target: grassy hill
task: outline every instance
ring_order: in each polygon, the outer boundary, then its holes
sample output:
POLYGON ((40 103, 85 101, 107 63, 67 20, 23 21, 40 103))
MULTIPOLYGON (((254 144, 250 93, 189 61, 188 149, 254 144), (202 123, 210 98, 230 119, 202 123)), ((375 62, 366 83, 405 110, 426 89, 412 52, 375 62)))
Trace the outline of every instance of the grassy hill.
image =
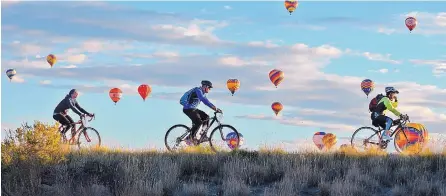
POLYGON ((2 164, 1 169, 2 195, 27 196, 86 196, 162 196, 166 195, 183 196, 218 195, 237 196, 252 195, 273 196, 315 195, 326 196, 332 195, 341 196, 396 195, 433 196, 446 196, 446 154, 435 154, 429 153, 416 156, 390 155, 380 152, 356 153, 348 151, 325 153, 286 153, 282 151, 269 151, 253 152, 241 151, 223 154, 215 154, 203 149, 195 149, 180 153, 168 153, 148 151, 142 152, 109 149, 103 148, 86 151, 70 151, 58 142, 57 126, 38 124, 17 130, 2 142, 2 164))

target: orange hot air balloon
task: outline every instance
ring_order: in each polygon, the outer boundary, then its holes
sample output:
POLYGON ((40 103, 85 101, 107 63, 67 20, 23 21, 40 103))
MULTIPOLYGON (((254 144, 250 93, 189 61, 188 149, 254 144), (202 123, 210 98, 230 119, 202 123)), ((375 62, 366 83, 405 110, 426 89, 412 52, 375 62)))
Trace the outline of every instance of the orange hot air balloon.
POLYGON ((269 77, 271 81, 276 87, 277 89, 277 86, 281 83, 284 78, 284 74, 283 71, 277 69, 273 69, 271 72, 270 70, 269 77))
POLYGON ((227 82, 227 87, 230 92, 231 92, 232 95, 232 97, 236 90, 238 90, 240 87, 240 81, 237 79, 229 79, 227 82))
POLYGON ((117 102, 121 99, 122 95, 122 91, 118 88, 113 88, 109 91, 109 95, 112 100, 115 104, 115 106, 117 102))
POLYGON ((55 55, 51 54, 49 54, 46 59, 47 59, 47 61, 50 65, 52 68, 53 66, 57 61, 57 59, 55 55))
POLYGON ((271 106, 273 111, 275 112, 276 116, 277 116, 279 112, 283 109, 283 105, 282 104, 278 102, 274 102, 271 106))
POLYGON ((149 96, 151 92, 151 88, 150 86, 146 84, 143 84, 138 87, 138 91, 140 95, 143 99, 145 102, 145 99, 149 96))
POLYGON ((286 0, 284 3, 285 7, 290 14, 290 16, 293 11, 294 13, 294 11, 298 5, 298 2, 295 0, 286 0))
POLYGON ((337 143, 337 139, 335 135, 331 133, 327 133, 322 139, 322 141, 324 144, 324 145, 327 149, 331 149, 331 147, 335 145, 337 143))

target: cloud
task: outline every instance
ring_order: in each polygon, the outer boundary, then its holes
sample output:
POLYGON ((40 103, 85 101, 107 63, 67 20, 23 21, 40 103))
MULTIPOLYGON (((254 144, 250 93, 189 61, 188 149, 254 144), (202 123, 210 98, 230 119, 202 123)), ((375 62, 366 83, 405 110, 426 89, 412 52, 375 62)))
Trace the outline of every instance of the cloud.
POLYGON ((51 81, 49 80, 44 80, 40 81, 41 86, 42 85, 46 85, 51 84, 51 81))
POLYGON ((22 76, 16 75, 12 78, 11 82, 16 83, 24 83, 25 81, 25 80, 22 76))
POLYGON ((370 60, 374 61, 378 61, 385 62, 393 64, 401 64, 401 61, 396 60, 392 60, 391 58, 391 54, 384 54, 386 55, 373 53, 367 52, 365 52, 361 54, 363 56, 370 60))
POLYGON ((227 5, 226 6, 225 4, 224 9, 231 10, 233 8, 231 6, 227 5))
POLYGON ((67 66, 58 66, 61 68, 70 69, 77 68, 77 66, 75 65, 69 65, 67 66))
POLYGON ((380 33, 386 34, 388 35, 392 34, 396 32, 396 29, 392 28, 379 27, 377 31, 380 33))
POLYGON ((432 66, 432 73, 437 76, 438 76, 442 75, 446 73, 446 60, 425 60, 415 59, 411 59, 410 62, 415 64, 424 65, 428 65, 432 66))
POLYGON ((371 72, 375 72, 384 73, 382 74, 388 73, 389 70, 387 69, 380 69, 378 70, 368 70, 371 72))

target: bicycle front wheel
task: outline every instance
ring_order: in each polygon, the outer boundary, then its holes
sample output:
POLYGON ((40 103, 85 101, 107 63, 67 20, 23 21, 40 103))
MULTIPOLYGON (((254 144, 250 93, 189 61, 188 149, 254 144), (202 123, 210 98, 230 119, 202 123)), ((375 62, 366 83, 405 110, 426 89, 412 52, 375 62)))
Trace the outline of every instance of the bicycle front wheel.
POLYGON ((411 135, 409 131, 403 131, 403 129, 398 129, 398 130, 394 135, 394 146, 396 150, 398 153, 409 154, 417 154, 421 152, 424 146, 424 139, 422 135, 417 137, 418 136, 415 136, 415 140, 413 135, 411 135))
POLYGON ((186 147, 195 145, 195 143, 189 139, 190 129, 190 128, 184 125, 180 124, 172 126, 166 133, 165 138, 165 145, 168 150, 172 152, 186 147))
POLYGON ((78 145, 79 149, 84 148, 91 148, 100 147, 101 143, 101 138, 98 132, 98 131, 91 127, 86 127, 79 133, 78 138, 78 145))
POLYGON ((373 148, 380 148, 380 132, 373 128, 369 127, 361 127, 354 132, 351 139, 351 145, 356 149, 362 151, 366 151, 373 148))
POLYGON ((209 139, 210 145, 211 147, 214 152, 221 151, 230 151, 235 150, 239 148, 241 143, 240 140, 240 136, 237 130, 233 127, 229 125, 220 125, 213 129, 213 130, 210 135, 210 141, 209 139))

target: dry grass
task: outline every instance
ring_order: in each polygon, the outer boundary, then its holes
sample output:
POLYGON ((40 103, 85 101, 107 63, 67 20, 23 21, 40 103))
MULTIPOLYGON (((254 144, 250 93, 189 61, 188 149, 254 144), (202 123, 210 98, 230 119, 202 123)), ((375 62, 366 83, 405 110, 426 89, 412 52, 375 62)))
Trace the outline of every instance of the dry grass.
POLYGON ((205 149, 201 149, 206 153, 201 153, 199 149, 192 149, 185 153, 136 152, 121 150, 111 150, 104 148, 88 151, 70 152, 63 163, 41 163, 18 162, 8 165, 2 164, 2 186, 13 195, 70 195, 118 195, 122 196, 165 195, 286 195, 362 195, 446 195, 446 156, 438 154, 426 154, 422 156, 390 156, 374 152, 370 154, 360 154, 351 152, 346 149, 342 152, 332 153, 311 153, 289 154, 276 149, 270 151, 254 152, 242 151, 225 154, 211 154, 205 149))

